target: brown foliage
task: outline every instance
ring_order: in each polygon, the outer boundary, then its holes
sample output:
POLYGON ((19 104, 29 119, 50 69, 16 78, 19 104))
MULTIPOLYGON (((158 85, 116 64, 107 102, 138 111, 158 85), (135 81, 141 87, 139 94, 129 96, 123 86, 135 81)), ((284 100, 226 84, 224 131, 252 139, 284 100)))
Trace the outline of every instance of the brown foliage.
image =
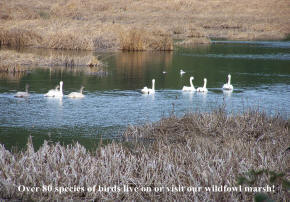
MULTIPOLYGON (((181 118, 173 116, 163 119, 156 123, 139 126, 130 126, 124 134, 127 143, 113 143, 99 147, 93 154, 89 152, 79 144, 64 146, 59 144, 49 145, 46 141, 36 152, 30 139, 24 152, 13 153, 5 149, 3 145, 0 145, 0 198, 13 199, 54 200, 58 199, 127 200, 162 200, 219 201, 252 201, 255 193, 235 192, 175 192, 168 191, 158 192, 146 192, 142 191, 132 192, 99 192, 49 192, 20 192, 16 189, 19 185, 36 186, 50 185, 54 187, 68 187, 79 186, 85 188, 95 186, 115 186, 122 187, 126 185, 133 187, 147 187, 151 188, 163 186, 168 187, 181 185, 187 187, 209 186, 218 185, 237 186, 237 178, 251 169, 267 169, 286 173, 289 166, 289 157, 286 152, 289 145, 289 123, 279 117, 269 117, 263 113, 255 111, 251 111, 236 115, 226 115, 223 110, 210 113, 200 113, 188 114, 181 118)), ((286 201, 287 197, 286 191, 278 183, 274 193, 268 193, 271 198, 278 201, 286 201)), ((263 187, 266 183, 264 175, 252 185, 263 187)))

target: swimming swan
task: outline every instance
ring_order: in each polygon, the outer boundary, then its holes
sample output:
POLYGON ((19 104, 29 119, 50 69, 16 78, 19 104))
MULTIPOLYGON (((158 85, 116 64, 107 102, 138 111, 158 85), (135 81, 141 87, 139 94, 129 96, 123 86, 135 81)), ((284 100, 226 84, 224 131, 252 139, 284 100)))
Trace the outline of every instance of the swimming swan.
POLYGON ((30 96, 29 95, 28 90, 29 86, 27 83, 25 89, 27 90, 24 92, 17 92, 14 97, 22 98, 30 96))
POLYGON ((63 81, 60 81, 60 85, 58 86, 54 89, 49 90, 48 93, 47 93, 43 96, 50 97, 63 97, 63 88, 62 90, 63 85, 63 81), (58 87, 60 88, 58 91, 58 87))
POLYGON ((186 72, 181 69, 180 72, 180 74, 181 76, 186 73, 186 72))
POLYGON ((145 87, 141 90, 142 93, 147 94, 154 94, 155 92, 155 79, 153 79, 152 82, 152 89, 145 87))
POLYGON ((196 90, 192 82, 192 81, 194 78, 192 75, 190 78, 190 87, 186 86, 183 86, 182 91, 196 91, 196 90))
POLYGON ((208 79, 204 78, 204 86, 203 87, 199 87, 197 88, 197 92, 208 92, 207 87, 206 89, 207 80, 208 79))
POLYGON ((231 76, 232 75, 228 74, 228 82, 227 83, 223 85, 223 89, 226 90, 233 90, 233 86, 230 84, 231 80, 231 76))
POLYGON ((82 93, 82 92, 84 88, 84 86, 82 86, 80 90, 80 92, 74 92, 70 93, 67 97, 72 98, 83 98, 84 96, 82 93))

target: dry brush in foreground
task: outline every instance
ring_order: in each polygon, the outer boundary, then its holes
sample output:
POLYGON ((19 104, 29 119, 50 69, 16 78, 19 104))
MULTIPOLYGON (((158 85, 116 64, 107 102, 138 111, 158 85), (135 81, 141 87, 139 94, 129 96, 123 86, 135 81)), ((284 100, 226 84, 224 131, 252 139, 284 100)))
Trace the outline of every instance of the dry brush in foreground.
POLYGON ((45 200, 50 199, 101 199, 108 200, 112 199, 123 200, 161 200, 166 201, 170 200, 213 201, 251 201, 256 193, 234 192, 179 192, 175 191, 151 192, 139 191, 135 192, 111 191, 95 192, 79 191, 58 193, 60 192, 21 192, 17 190, 18 185, 33 186, 53 185, 51 187, 85 187, 100 186, 121 187, 128 185, 133 188, 144 186, 150 189, 163 186, 170 187, 179 185, 189 187, 220 185, 237 186, 240 176, 245 176, 252 170, 256 171, 263 170, 250 185, 256 187, 270 185, 275 185, 275 193, 265 193, 271 198, 278 201, 286 201, 287 193, 285 183, 289 186, 289 142, 289 122, 278 117, 269 117, 263 113, 251 111, 236 115, 227 115, 221 110, 210 113, 201 113, 188 114, 181 118, 173 116, 163 119, 156 123, 140 126, 131 126, 124 132, 125 143, 113 143, 99 147, 95 153, 91 153, 79 144, 64 146, 57 144, 51 145, 46 142, 35 152, 31 140, 29 140, 26 151, 14 153, 7 150, 0 144, 0 198, 5 199, 45 200), (269 182, 269 173, 277 173, 279 179, 269 182), (281 186, 282 175, 285 184, 281 186))

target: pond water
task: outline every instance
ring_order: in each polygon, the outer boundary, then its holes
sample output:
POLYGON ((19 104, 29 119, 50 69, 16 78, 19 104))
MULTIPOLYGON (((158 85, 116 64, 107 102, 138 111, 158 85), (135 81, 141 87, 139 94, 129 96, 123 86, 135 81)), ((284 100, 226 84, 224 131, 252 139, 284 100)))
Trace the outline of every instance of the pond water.
MULTIPOLYGON (((94 54, 100 56, 108 64, 105 68, 107 75, 101 75, 92 74, 88 68, 67 68, 63 67, 47 68, 34 68, 29 73, 18 75, 0 73, 0 142, 8 148, 15 146, 21 148, 26 144, 28 136, 32 136, 36 146, 42 144, 44 139, 67 144, 77 141, 89 148, 95 148, 100 138, 118 138, 129 124, 140 124, 156 121, 173 113, 179 116, 194 111, 209 112, 224 104, 228 112, 241 112, 250 107, 265 111, 270 115, 274 115, 278 113, 285 118, 289 119, 290 109, 290 42, 239 42, 217 41, 209 46, 201 46, 194 48, 180 48, 173 52, 139 52, 135 53, 121 52, 113 53, 103 52, 94 54), (78 91, 81 86, 85 87, 84 91, 85 99, 72 99, 65 97, 61 99, 43 97, 45 93, 56 86, 62 80, 64 84, 64 94, 68 94, 73 91, 78 91), (203 85, 203 78, 207 78, 208 93, 185 93, 180 90, 185 85, 189 86, 189 76, 194 76, 193 84, 198 87, 203 85), (151 81, 154 77, 156 81, 156 93, 152 95, 144 95, 139 91, 145 86, 151 87, 151 81), (223 84, 227 82, 227 76, 230 72, 234 88, 234 92, 224 92, 221 88, 223 84), (30 97, 26 99, 13 97, 17 91, 24 91, 26 83, 30 85, 30 97), (180 68, 186 72, 182 77, 179 73, 180 68)), ((32 52, 38 52, 42 50, 26 50, 32 52)))

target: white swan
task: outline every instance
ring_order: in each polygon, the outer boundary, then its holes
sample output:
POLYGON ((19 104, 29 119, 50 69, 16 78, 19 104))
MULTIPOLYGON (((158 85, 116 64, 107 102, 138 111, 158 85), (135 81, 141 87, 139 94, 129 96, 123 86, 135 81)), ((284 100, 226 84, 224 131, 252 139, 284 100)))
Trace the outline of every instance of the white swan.
POLYGON ((192 82, 192 81, 194 78, 192 75, 190 78, 190 87, 186 86, 183 86, 182 91, 196 91, 196 90, 192 82))
POLYGON ((62 90, 63 85, 63 81, 60 81, 60 88, 58 91, 58 87, 57 85, 56 89, 52 89, 47 92, 49 93, 47 93, 43 96, 50 97, 63 97, 63 88, 62 90))
POLYGON ((54 94, 59 91, 60 86, 58 85, 54 88, 56 89, 52 89, 48 91, 49 92, 44 95, 44 96, 49 97, 53 97, 54 94))
POLYGON ((181 69, 180 72, 180 74, 181 76, 186 73, 186 72, 181 69))
POLYGON ((228 74, 228 82, 227 83, 223 85, 223 89, 226 90, 233 90, 233 86, 230 84, 231 80, 231 76, 232 75, 228 74))
POLYGON ((155 92, 155 79, 153 79, 152 82, 152 89, 145 87, 141 90, 142 93, 147 94, 154 94, 155 92))
POLYGON ((80 90, 80 92, 74 92, 70 93, 67 97, 72 98, 83 98, 84 96, 82 93, 82 92, 84 88, 84 86, 82 86, 80 90))
POLYGON ((18 92, 13 96, 15 97, 22 98, 30 96, 29 95, 28 90, 29 86, 27 83, 25 89, 26 89, 25 92, 18 92))
POLYGON ((207 80, 208 79, 204 78, 204 86, 202 87, 198 87, 196 90, 199 92, 208 92, 207 87, 206 89, 207 80))
POLYGON ((161 72, 164 74, 167 74, 167 72, 165 71, 161 72))

